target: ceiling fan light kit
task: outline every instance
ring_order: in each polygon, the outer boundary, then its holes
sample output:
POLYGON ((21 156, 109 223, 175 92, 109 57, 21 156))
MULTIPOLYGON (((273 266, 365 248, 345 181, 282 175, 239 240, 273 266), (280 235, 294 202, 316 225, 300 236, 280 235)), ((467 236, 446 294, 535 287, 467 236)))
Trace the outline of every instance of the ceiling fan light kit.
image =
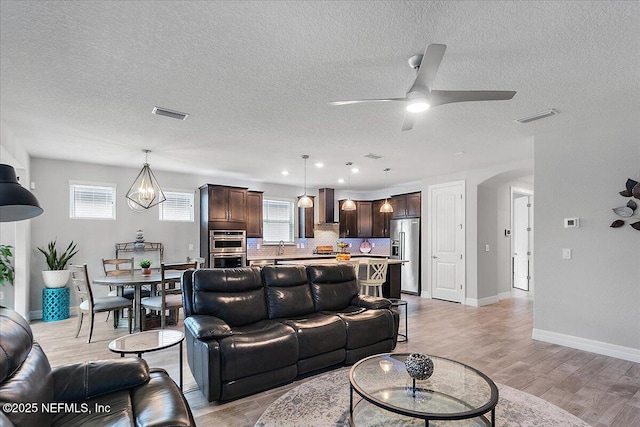
MULTIPOLYGON (((330 105, 345 105, 369 102, 399 102, 406 103, 405 107, 408 113, 417 113, 425 111, 431 107, 452 103, 477 101, 508 100, 513 98, 515 91, 490 91, 480 90, 476 91, 434 90, 433 85, 437 72, 447 47, 443 44, 429 44, 423 55, 415 55, 408 59, 410 67, 418 71, 414 82, 404 98, 387 98, 333 101, 329 102, 330 105)), ((413 114, 406 114, 401 130, 406 131, 412 129, 414 120, 413 114)))

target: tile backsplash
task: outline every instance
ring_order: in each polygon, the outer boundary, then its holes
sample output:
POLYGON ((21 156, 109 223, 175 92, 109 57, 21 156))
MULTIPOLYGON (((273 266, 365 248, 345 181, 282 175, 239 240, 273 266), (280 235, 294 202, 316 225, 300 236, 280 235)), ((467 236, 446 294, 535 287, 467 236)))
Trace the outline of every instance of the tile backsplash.
MULTIPOLYGON (((303 256, 312 255, 317 246, 332 246, 336 252, 338 249, 336 243, 339 241, 348 243, 351 245, 346 251, 354 254, 360 253, 359 248, 360 244, 366 240, 370 242, 373 247, 370 253, 380 255, 390 255, 390 239, 386 238, 371 238, 367 239, 359 238, 340 238, 337 231, 330 229, 320 229, 316 228, 314 231, 314 238, 295 238, 295 245, 285 245, 283 256, 303 256)), ((247 255, 248 259, 258 259, 262 258, 266 259, 276 256, 278 249, 278 245, 262 245, 262 239, 256 238, 247 238, 247 255)))

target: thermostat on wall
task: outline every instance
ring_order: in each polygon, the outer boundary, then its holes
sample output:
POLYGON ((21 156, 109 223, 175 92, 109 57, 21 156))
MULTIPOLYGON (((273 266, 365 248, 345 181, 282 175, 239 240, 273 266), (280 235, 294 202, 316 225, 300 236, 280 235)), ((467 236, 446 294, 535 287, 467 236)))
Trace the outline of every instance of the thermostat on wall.
POLYGON ((564 228, 578 228, 579 226, 579 218, 565 218, 564 221, 564 228))

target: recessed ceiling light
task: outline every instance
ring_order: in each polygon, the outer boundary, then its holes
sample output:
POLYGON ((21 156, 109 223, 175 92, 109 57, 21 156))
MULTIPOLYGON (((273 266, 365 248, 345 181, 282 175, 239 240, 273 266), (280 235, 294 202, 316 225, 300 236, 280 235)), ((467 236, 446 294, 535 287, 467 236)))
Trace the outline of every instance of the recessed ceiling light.
POLYGON ((358 173, 359 171, 359 169, 355 167, 351 169, 351 172, 354 173, 358 173))
POLYGON ((156 107, 153 108, 152 113, 157 115, 161 115, 164 116, 181 120, 186 120, 186 119, 189 115, 188 113, 184 113, 156 106, 156 107))
POLYGON ((315 163, 315 166, 319 168, 321 168, 325 165, 324 164, 320 162, 316 162, 318 163, 315 163))
POLYGON ((284 174, 285 176, 289 174, 289 172, 285 170, 284 170, 281 172, 283 176, 284 174))
POLYGON ((346 181, 342 178, 339 178, 338 181, 339 183, 343 183, 346 181))

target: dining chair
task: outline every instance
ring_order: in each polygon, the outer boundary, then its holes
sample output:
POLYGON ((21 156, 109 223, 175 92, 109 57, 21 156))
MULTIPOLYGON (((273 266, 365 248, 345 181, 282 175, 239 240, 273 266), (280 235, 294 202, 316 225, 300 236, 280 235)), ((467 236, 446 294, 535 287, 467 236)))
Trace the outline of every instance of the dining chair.
POLYGON ((201 257, 187 257, 187 262, 189 263, 196 262, 196 269, 202 268, 202 267, 205 263, 205 258, 201 257))
MULTIPOLYGON (((103 269, 106 276, 112 276, 133 275, 134 273, 135 262, 133 257, 131 258, 102 259, 103 269)), ((135 289, 130 287, 124 287, 121 291, 121 296, 134 301, 135 289)), ((118 296, 118 286, 109 285, 110 293, 109 291, 108 296, 118 296)), ((141 290, 141 296, 146 297, 150 296, 150 287, 143 287, 141 290)), ((114 326, 118 321, 118 317, 114 315, 114 326)), ((108 313, 106 320, 104 321, 108 321, 109 315, 108 313)))
POLYGON ((388 264, 387 259, 368 259, 363 263, 366 267, 366 276, 358 280, 361 288, 361 293, 367 296, 371 290, 374 296, 382 296, 382 287, 386 280, 388 264))
POLYGON ((81 265, 70 265, 71 279, 72 287, 75 292, 79 310, 77 331, 76 332, 76 339, 80 332, 85 313, 90 315, 90 326, 87 343, 91 343, 95 314, 101 312, 107 312, 124 309, 128 309, 128 323, 129 333, 131 333, 133 305, 133 301, 120 296, 94 297, 88 275, 86 263, 81 265))
POLYGON ((173 313, 177 322, 179 309, 182 307, 182 298, 180 284, 174 280, 166 280, 166 273, 170 272, 183 271, 197 268, 197 261, 184 263, 162 263, 160 268, 161 274, 161 282, 159 286, 159 295, 147 297, 142 299, 140 308, 141 330, 145 331, 146 309, 159 312, 161 321, 161 329, 164 329, 166 325, 166 311, 169 310, 173 313))

